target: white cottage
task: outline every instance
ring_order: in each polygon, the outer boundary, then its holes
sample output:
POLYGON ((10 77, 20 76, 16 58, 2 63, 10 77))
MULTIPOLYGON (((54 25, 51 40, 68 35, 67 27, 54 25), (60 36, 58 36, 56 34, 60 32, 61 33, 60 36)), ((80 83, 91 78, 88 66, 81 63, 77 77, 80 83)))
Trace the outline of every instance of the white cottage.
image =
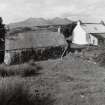
POLYGON ((99 45, 101 43, 102 44, 105 40, 105 26, 102 22, 100 23, 81 23, 81 21, 78 21, 76 26, 73 31, 72 42, 73 44, 82 45, 99 45))

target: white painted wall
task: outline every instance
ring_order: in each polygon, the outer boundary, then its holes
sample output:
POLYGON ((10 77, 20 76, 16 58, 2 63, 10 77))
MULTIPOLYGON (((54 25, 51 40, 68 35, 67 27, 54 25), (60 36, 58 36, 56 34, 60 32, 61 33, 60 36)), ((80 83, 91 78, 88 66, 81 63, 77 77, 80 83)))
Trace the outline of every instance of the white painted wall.
POLYGON ((98 39, 94 36, 90 34, 89 33, 90 38, 89 39, 89 44, 96 45, 98 45, 98 39))
POLYGON ((78 22, 76 27, 74 28, 73 33, 72 43, 83 45, 84 44, 88 44, 87 38, 85 30, 84 31, 80 25, 80 22, 78 22))
POLYGON ((98 45, 98 39, 94 36, 91 34, 87 34, 85 30, 81 27, 80 22, 78 22, 76 27, 74 28, 72 36, 73 36, 72 39, 72 43, 82 45, 90 44, 94 45, 98 45))
POLYGON ((11 56, 9 52, 5 52, 4 62, 5 64, 10 65, 11 61, 11 56))

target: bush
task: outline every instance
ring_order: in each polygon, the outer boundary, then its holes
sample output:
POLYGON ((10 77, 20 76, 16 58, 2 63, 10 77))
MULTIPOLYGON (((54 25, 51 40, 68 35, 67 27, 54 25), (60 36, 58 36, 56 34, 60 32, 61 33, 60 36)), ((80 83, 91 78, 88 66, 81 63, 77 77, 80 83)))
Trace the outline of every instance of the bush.
POLYGON ((19 65, 14 65, 10 66, 2 65, 0 67, 0 76, 4 77, 7 76, 14 76, 18 75, 23 76, 27 76, 38 75, 40 70, 42 69, 42 68, 34 63, 30 62, 31 63, 27 63, 19 65))
POLYGON ((76 23, 71 23, 73 24, 69 24, 65 26, 64 25, 61 29, 61 33, 62 32, 65 38, 70 37, 72 34, 72 32, 76 25, 76 23))
POLYGON ((1 78, 0 83, 0 105, 53 105, 55 100, 52 97, 51 93, 46 94, 46 92, 42 90, 41 93, 40 95, 40 91, 37 89, 39 88, 35 89, 35 85, 34 84, 33 88, 27 86, 27 82, 22 78, 16 77, 10 77, 8 78, 1 78), (33 90, 34 87, 35 91, 30 91, 33 90))
POLYGON ((104 66, 105 68, 105 53, 103 53, 99 54, 94 60, 101 66, 104 66))

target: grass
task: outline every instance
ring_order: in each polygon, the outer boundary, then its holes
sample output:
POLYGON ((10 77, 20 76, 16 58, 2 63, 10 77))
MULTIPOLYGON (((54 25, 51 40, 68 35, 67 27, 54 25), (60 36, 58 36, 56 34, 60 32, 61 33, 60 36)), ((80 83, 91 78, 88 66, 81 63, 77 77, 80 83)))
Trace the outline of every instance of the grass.
POLYGON ((40 70, 43 69, 41 67, 32 62, 28 62, 30 63, 26 63, 18 65, 11 65, 13 66, 2 65, 4 64, 0 65, 0 76, 4 77, 9 76, 14 76, 18 75, 26 77, 24 76, 27 76, 38 75, 40 70))
POLYGON ((28 96, 28 90, 24 90, 23 86, 24 87, 22 80, 18 78, 2 78, 0 81, 0 105, 22 105, 24 103, 26 105, 32 105, 27 103, 29 103, 28 96))
MULTIPOLYGON (((43 87, 42 83, 37 81, 36 79, 36 75, 38 75, 41 73, 39 72, 42 68, 41 66, 31 61, 29 62, 24 64, 18 65, 7 66, 2 64, 1 66, 0 64, 0 105, 53 105, 55 101, 54 97, 51 95, 54 94, 50 91, 47 90, 49 90, 47 86, 48 85, 44 85, 43 87)), ((40 79, 39 80, 40 82, 40 79)))
POLYGON ((18 77, 9 77, 5 78, 1 78, 0 83, 0 105, 53 105, 54 100, 51 95, 51 93, 46 92, 42 90, 42 92, 40 95, 40 89, 39 91, 40 86, 39 88, 35 88, 36 87, 35 84, 33 85, 34 87, 34 89, 30 87, 28 87, 28 84, 26 80, 22 78, 18 77))
POLYGON ((44 80, 46 77, 46 81, 49 81, 48 84, 52 83, 50 86, 50 87, 55 86, 56 94, 57 99, 57 105, 105 105, 105 70, 103 67, 99 67, 98 65, 87 61, 73 55, 71 56, 67 56, 62 59, 64 60, 60 62, 57 60, 53 61, 51 60, 43 62, 41 62, 41 63, 45 69, 46 71, 43 70, 43 73, 45 73, 41 76, 45 75, 44 80))
POLYGON ((95 59, 96 62, 101 66, 105 67, 105 53, 102 53, 98 55, 95 59))
MULTIPOLYGON (((40 65, 39 68, 42 67, 41 73, 37 76, 29 75, 28 77, 26 76, 22 76, 15 74, 17 75, 6 77, 5 75, 2 79, 2 77, 0 77, 0 105, 28 105, 38 105, 105 105, 105 69, 102 67, 100 67, 96 64, 87 61, 73 55, 69 55, 65 57, 64 57, 62 61, 60 60, 53 60, 43 61, 36 64, 32 62, 27 63, 25 64, 6 67, 12 70, 9 68, 13 68, 13 70, 17 70, 16 69, 20 72, 17 68, 21 68, 22 70, 22 66, 28 68, 26 65, 30 66, 29 67, 29 68, 40 65), (8 104, 8 100, 10 100, 10 103, 8 104), (2 100, 4 99, 5 101, 2 100)), ((39 70, 38 73, 40 73, 39 70)), ((28 74, 30 73, 25 73, 28 74)))

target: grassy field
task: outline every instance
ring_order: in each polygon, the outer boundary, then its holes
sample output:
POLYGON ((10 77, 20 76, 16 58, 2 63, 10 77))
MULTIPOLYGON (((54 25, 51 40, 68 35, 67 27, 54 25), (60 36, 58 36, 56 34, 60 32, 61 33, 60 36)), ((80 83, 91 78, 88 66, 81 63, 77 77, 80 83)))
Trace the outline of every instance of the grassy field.
POLYGON ((0 79, 0 105, 105 105, 105 68, 99 67, 99 65, 91 62, 89 62, 73 55, 66 55, 68 56, 64 57, 62 61, 60 59, 56 60, 51 60, 34 63, 31 62, 31 63, 13 66, 7 66, 1 65, 0 68, 1 71, 0 74, 2 74, 4 70, 6 75, 1 75, 0 79), (31 70, 33 75, 25 75, 29 73, 30 72, 28 71, 31 70))

